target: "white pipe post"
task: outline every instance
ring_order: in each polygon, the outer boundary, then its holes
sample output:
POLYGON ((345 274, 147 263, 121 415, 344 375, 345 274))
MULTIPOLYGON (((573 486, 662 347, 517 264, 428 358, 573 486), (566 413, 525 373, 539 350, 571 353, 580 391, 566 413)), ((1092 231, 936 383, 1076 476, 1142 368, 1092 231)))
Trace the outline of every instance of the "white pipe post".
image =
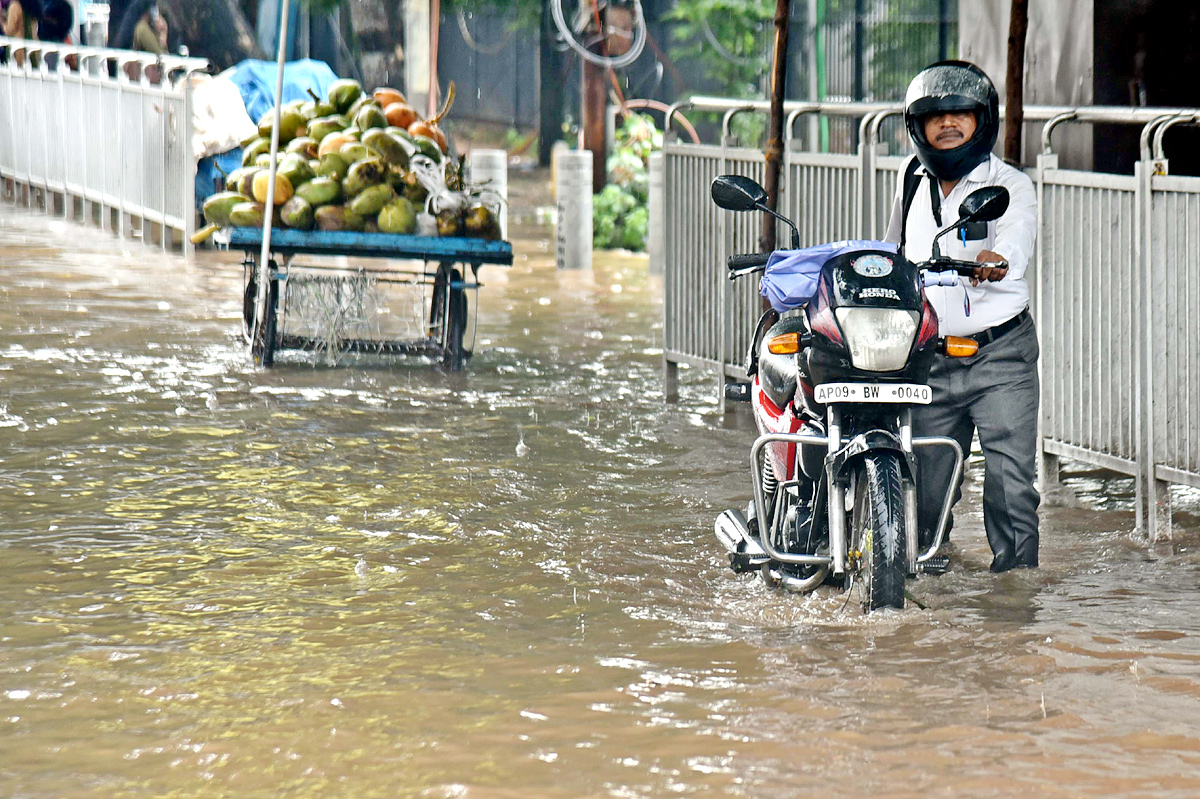
POLYGON ((508 238, 507 214, 508 186, 508 155, 505 150, 493 149, 477 149, 470 152, 468 163, 470 184, 475 188, 495 192, 503 201, 499 210, 499 220, 502 240, 508 238))
POLYGON ((266 305, 269 294, 269 257, 275 195, 276 167, 281 119, 282 86, 286 53, 287 35, 290 0, 282 0, 278 36, 277 59, 277 80, 275 90, 274 122, 271 135, 269 175, 264 213, 262 245, 258 273, 256 323, 253 337, 260 335, 266 320, 266 305))
POLYGON ((593 173, 593 153, 588 150, 559 151, 556 170, 557 188, 556 265, 560 269, 592 269, 593 229, 592 185, 593 173))

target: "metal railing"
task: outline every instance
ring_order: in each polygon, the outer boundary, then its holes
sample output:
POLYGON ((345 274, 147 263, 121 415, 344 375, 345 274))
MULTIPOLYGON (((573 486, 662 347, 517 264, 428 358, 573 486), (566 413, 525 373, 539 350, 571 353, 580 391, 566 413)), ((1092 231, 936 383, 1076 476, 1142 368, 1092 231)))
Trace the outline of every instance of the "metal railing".
MULTIPOLYGON (((1040 199, 1037 255, 1028 275, 1042 347, 1041 471, 1044 485, 1057 480, 1059 458, 1068 458, 1135 477, 1138 495, 1137 524, 1153 540, 1170 537, 1170 484, 1200 486, 1200 274, 1194 267, 1200 232, 1200 178, 1170 176, 1162 142, 1167 129, 1178 124, 1200 124, 1200 110, 1186 109, 1026 107, 1025 121, 1042 123, 1042 152, 1030 171, 1040 199), (1061 169, 1050 142, 1056 129, 1067 123, 1116 123, 1142 126, 1140 159, 1133 176, 1061 169)), ((768 113, 768 103, 696 98, 669 110, 666 127, 681 109, 724 113, 721 144, 682 144, 669 134, 664 149, 664 378, 667 397, 676 396, 679 363, 713 370, 720 386, 728 379, 744 379, 743 361, 761 305, 753 280, 730 285, 723 262, 730 253, 757 251, 760 215, 719 213, 708 197, 708 185, 717 174, 735 172, 762 180, 764 160, 760 150, 736 146, 729 123, 739 113, 768 113)), ((788 103, 780 210, 796 222, 803 246, 846 238, 882 238, 891 212, 903 156, 889 154, 878 138, 883 121, 902 113, 899 104, 788 103), (844 155, 801 150, 797 123, 825 116, 858 119, 858 151, 844 155)))
POLYGON ((207 59, 161 56, 145 52, 81 47, 0 37, 6 56, 0 63, 0 186, 9 198, 85 221, 94 221, 122 236, 134 236, 150 242, 155 236, 165 249, 179 242, 188 258, 193 253, 190 238, 196 227, 191 74, 208 69, 207 59))

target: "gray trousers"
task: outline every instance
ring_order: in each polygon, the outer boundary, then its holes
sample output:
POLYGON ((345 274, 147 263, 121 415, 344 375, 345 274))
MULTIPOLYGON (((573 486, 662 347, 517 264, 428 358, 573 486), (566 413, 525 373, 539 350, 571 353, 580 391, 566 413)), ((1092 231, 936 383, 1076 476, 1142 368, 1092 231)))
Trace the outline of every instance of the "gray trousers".
MULTIPOLYGON (((1038 509, 1040 497, 1035 487, 1039 390, 1037 367, 1039 348, 1034 323, 1031 318, 982 348, 974 357, 962 359, 936 355, 930 378, 934 402, 914 409, 914 435, 952 436, 969 456, 973 432, 977 431, 985 462, 983 501, 985 531, 994 556, 992 571, 1038 566, 1038 509)), ((923 535, 933 535, 952 473, 955 456, 946 446, 918 449, 919 525, 923 535)), ((961 499, 961 480, 953 488, 955 504, 961 499)))

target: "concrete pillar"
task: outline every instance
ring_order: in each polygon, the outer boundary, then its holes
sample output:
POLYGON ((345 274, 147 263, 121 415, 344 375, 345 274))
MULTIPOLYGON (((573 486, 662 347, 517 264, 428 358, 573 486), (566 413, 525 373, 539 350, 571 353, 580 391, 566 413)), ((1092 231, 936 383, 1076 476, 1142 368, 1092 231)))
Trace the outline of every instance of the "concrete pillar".
POLYGON ((585 150, 559 151, 556 168, 557 221, 556 226, 556 266, 561 269, 590 269, 592 265, 593 225, 592 216, 593 152, 585 150))
POLYGON ((649 269, 651 274, 663 274, 665 270, 666 223, 665 212, 665 178, 664 155, 661 151, 651 152, 649 159, 648 233, 647 250, 649 258, 649 269))
POLYGON ((499 217, 502 238, 508 240, 507 174, 508 164, 508 153, 503 150, 479 149, 470 151, 468 158, 468 179, 472 187, 493 191, 504 200, 500 208, 499 217))

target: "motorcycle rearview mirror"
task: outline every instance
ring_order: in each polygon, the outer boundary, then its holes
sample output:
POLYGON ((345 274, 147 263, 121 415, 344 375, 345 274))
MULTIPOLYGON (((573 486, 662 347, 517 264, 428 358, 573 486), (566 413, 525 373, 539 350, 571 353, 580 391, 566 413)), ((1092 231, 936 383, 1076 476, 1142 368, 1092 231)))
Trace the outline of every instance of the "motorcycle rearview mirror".
POLYGON ((1010 198, 1008 190, 1001 186, 988 186, 976 190, 966 197, 961 204, 959 210, 960 219, 964 222, 989 222, 1000 218, 1008 209, 1010 198))
POLYGON ((721 175, 714 179, 710 188, 710 196, 716 205, 726 210, 739 211, 748 211, 759 210, 772 216, 786 224, 790 228, 792 250, 800 247, 798 230, 793 222, 767 206, 766 202, 768 198, 765 189, 754 180, 741 175, 721 175))
POLYGON ((1008 190, 1001 186, 988 186, 976 190, 964 199, 959 208, 959 221, 936 236, 932 246, 932 255, 935 261, 941 257, 939 241, 942 237, 971 223, 993 221, 1001 217, 1008 209, 1010 198, 1008 190))
POLYGON ((725 210, 738 211, 750 211, 758 209, 767 199, 766 191, 755 180, 739 175, 721 175, 714 179, 710 188, 710 195, 714 203, 725 210))

